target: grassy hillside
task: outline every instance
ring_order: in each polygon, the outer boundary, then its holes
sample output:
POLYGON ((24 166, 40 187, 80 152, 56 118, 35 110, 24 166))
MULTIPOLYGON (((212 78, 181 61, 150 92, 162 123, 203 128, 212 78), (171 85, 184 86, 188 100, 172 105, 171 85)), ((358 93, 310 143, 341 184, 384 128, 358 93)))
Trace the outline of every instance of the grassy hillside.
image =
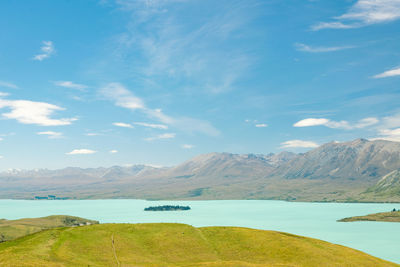
POLYGON ((0 244, 0 261, 3 266, 194 266, 322 266, 398 266, 398 265, 376 258, 356 250, 318 240, 284 233, 233 227, 214 227, 196 228, 182 224, 101 224, 89 226, 53 229, 44 231, 15 240, 6 242, 0 244))
POLYGON ((47 229, 55 228, 60 227, 66 227, 83 225, 90 224, 98 224, 98 221, 89 220, 77 217, 62 215, 55 215, 46 217, 38 218, 28 218, 16 220, 12 220, 0 219, 0 242, 2 242, 20 237, 37 232, 47 229))
POLYGON ((359 196, 369 198, 375 200, 397 200, 397 202, 400 202, 400 170, 394 170, 380 179, 375 185, 369 188, 359 196))
POLYGON ((393 211, 391 212, 386 212, 371 214, 363 216, 358 216, 350 217, 339 220, 341 222, 363 221, 375 221, 394 222, 400 222, 400 211, 393 211))

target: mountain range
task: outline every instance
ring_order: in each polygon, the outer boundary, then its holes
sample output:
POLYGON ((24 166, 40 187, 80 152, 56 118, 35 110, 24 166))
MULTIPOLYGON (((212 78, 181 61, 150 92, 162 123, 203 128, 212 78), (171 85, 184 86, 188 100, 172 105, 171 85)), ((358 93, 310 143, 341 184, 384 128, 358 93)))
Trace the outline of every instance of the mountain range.
POLYGON ((109 198, 177 199, 280 199, 292 201, 382 202, 400 202, 400 143, 381 140, 370 141, 363 138, 348 142, 331 142, 303 154, 284 152, 277 154, 260 155, 251 154, 212 153, 200 155, 173 167, 156 167, 144 165, 135 165, 127 167, 115 166, 108 168, 80 168, 70 167, 58 170, 37 169, 33 170, 11 170, 0 173, 0 198, 30 198, 51 195, 76 199, 109 198))

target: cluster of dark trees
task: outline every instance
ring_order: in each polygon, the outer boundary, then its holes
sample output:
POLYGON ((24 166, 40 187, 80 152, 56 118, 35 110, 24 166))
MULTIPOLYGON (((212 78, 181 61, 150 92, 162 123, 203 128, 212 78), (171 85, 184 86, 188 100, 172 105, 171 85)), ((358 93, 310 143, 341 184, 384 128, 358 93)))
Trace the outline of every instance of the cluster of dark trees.
POLYGON ((57 197, 54 195, 49 195, 47 196, 35 196, 34 199, 37 200, 66 200, 70 198, 68 197, 57 197))
POLYGON ((188 206, 183 206, 175 205, 177 206, 169 205, 165 205, 161 206, 154 206, 148 207, 143 210, 148 211, 169 211, 184 210, 188 210, 192 209, 188 206))

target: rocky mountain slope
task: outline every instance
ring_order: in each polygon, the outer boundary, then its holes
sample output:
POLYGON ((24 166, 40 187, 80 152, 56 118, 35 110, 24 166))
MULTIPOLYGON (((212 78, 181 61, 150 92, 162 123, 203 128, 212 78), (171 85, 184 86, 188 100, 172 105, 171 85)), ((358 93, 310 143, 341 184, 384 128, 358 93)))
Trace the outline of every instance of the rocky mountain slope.
POLYGON ((350 142, 338 143, 334 142, 323 145, 307 153, 298 156, 287 164, 283 165, 277 170, 276 174, 289 179, 303 178, 314 179, 322 179, 326 178, 335 179, 344 179, 353 180, 362 179, 365 181, 373 181, 375 182, 383 176, 396 169, 400 168, 400 143, 380 140, 374 141, 370 141, 363 139, 358 139, 350 142))
POLYGON ((177 199, 279 199, 309 201, 400 201, 398 181, 399 173, 393 171, 400 170, 400 143, 380 140, 372 141, 358 139, 353 141, 340 143, 336 142, 329 143, 303 154, 284 152, 277 154, 260 155, 248 154, 212 153, 197 156, 177 166, 168 168, 158 168, 142 165, 136 165, 128 167, 94 168, 90 169, 70 168, 55 170, 11 171, 0 173, 0 198, 31 198, 36 195, 51 194, 73 198, 116 198, 177 199))

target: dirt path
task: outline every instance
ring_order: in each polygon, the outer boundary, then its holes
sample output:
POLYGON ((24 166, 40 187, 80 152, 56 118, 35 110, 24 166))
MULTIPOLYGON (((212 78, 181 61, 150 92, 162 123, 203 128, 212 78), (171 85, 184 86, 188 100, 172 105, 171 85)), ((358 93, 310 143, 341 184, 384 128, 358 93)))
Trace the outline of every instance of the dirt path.
POLYGON ((111 238, 112 242, 112 247, 114 256, 117 263, 117 266, 120 267, 120 263, 117 256, 114 241, 115 243, 114 239, 114 235, 113 233, 111 238))

